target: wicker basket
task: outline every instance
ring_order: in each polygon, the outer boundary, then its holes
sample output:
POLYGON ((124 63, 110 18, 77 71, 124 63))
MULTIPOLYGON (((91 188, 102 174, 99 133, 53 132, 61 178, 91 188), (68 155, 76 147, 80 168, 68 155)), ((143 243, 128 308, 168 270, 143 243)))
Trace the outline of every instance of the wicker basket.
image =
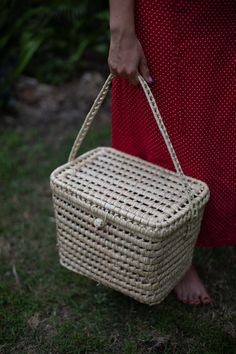
POLYGON ((99 147, 87 152, 76 158, 77 152, 98 110, 108 91, 112 78, 110 74, 88 114, 71 150, 69 161, 52 172, 50 180, 54 203, 60 263, 67 268, 123 293, 143 303, 153 305, 162 301, 173 288, 191 264, 194 246, 200 230, 205 205, 209 198, 209 190, 207 185, 203 182, 188 176, 184 175, 149 87, 140 75, 139 80, 164 139, 177 172, 174 172, 115 149, 111 147, 99 147))

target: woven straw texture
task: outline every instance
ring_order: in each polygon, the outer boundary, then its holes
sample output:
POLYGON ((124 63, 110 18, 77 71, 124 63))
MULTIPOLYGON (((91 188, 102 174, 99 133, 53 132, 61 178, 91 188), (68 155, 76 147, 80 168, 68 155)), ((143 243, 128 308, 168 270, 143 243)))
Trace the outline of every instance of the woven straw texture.
POLYGON ((99 108, 107 93, 112 78, 110 74, 87 116, 70 153, 69 162, 59 167, 51 174, 50 179, 55 213, 60 263, 67 268, 123 293, 143 303, 153 305, 162 301, 174 287, 191 263, 195 243, 200 230, 205 205, 209 198, 209 190, 207 185, 203 182, 184 175, 151 92, 145 81, 139 75, 139 80, 169 151, 177 172, 171 171, 110 147, 99 147, 87 152, 76 158, 77 152, 99 108))

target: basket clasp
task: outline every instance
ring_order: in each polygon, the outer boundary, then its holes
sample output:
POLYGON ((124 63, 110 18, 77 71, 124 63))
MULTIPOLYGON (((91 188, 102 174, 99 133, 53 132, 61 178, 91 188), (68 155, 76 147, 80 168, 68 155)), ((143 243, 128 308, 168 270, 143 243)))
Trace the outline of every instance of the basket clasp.
POLYGON ((105 226, 105 220, 104 220, 100 218, 95 218, 94 221, 94 226, 97 228, 101 228, 105 226))

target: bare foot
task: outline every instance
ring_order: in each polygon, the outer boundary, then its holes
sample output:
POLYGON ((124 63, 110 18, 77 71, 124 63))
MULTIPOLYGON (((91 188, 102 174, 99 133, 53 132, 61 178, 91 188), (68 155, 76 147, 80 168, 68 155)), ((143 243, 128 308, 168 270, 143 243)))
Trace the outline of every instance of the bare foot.
POLYGON ((209 304, 211 301, 210 297, 207 292, 201 280, 200 279, 194 266, 192 265, 179 282, 176 286, 174 290, 178 299, 179 300, 185 303, 194 304, 198 305, 199 303, 209 304))

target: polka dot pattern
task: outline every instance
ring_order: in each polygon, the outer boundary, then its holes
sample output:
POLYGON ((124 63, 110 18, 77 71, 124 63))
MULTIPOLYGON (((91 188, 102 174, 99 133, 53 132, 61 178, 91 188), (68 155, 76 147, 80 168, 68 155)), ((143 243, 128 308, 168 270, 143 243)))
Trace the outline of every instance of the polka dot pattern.
MULTIPOLYGON (((151 75, 155 81, 151 88, 176 153, 185 174, 205 181, 210 188, 211 198, 206 208, 197 246, 213 247, 217 246, 236 245, 236 79, 236 0, 135 0, 135 7, 136 32, 143 47, 151 75)), ((115 77, 112 86, 112 146, 118 149, 164 167, 174 170, 169 154, 141 88, 130 84, 126 78, 115 77)))

